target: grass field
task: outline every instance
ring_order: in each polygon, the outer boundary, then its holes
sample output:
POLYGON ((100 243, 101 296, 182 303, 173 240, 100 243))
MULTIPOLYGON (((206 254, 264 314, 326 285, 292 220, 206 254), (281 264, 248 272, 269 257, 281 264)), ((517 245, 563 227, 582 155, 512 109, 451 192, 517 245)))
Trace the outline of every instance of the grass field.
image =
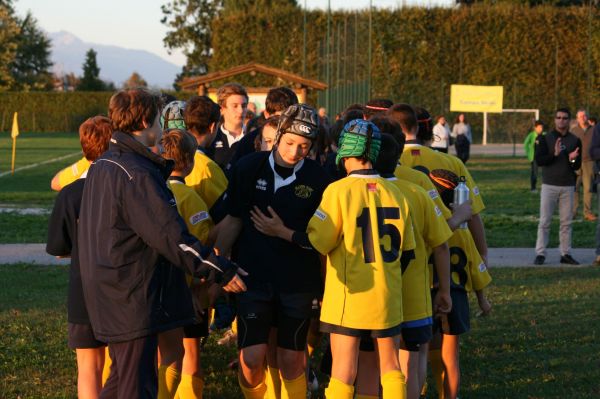
MULTIPOLYGON (((506 268, 493 270, 494 281, 488 292, 495 309, 489 318, 472 318, 472 331, 462 339, 461 356, 463 379, 461 398, 579 398, 600 398, 600 370, 598 362, 598 342, 600 331, 600 315, 597 310, 600 299, 600 268, 589 268, 545 269, 506 268)), ((66 307, 67 269, 63 267, 50 267, 23 265, 0 266, 0 398, 75 398, 75 355, 66 347, 66 307)), ((207 376, 205 398, 231 399, 241 397, 237 387, 235 372, 226 369, 226 365, 235 355, 234 348, 217 346, 211 338, 203 356, 207 376)), ((472 315, 477 306, 472 302, 472 315)), ((430 391, 430 398, 437 397, 430 391)))
MULTIPOLYGON (((534 247, 539 213, 539 194, 530 194, 529 189, 529 164, 525 158, 501 157, 474 157, 468 164, 469 169, 480 187, 486 206, 483 216, 486 228, 489 247, 534 247)), ((17 143, 18 148, 16 168, 72 154, 76 154, 69 158, 22 171, 16 172, 14 176, 8 175, 0 177, 0 207, 41 207, 50 210, 56 194, 50 190, 49 185, 51 178, 57 171, 78 159, 79 143, 76 133, 43 134, 37 133, 24 133, 19 136, 17 143)), ((0 243, 8 243, 45 242, 48 215, 31 215, 23 216, 10 213, 0 213, 0 243)), ((585 222, 578 218, 573 223, 573 247, 595 248, 595 223, 585 222)), ((8 134, 1 134, 0 139, 0 174, 10 170, 11 141, 8 134)), ((550 246, 558 246, 558 218, 556 215, 552 227, 550 246)))

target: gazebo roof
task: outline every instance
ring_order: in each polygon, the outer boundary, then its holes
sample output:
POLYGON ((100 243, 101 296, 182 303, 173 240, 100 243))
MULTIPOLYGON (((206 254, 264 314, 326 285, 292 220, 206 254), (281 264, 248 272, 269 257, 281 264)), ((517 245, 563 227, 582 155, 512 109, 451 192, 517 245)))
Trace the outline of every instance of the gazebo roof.
POLYGON ((224 70, 215 72, 200 76, 187 78, 183 80, 180 86, 185 90, 196 90, 199 86, 206 85, 211 82, 232 77, 244 73, 261 73, 274 76, 286 81, 291 82, 303 87, 320 90, 325 90, 328 85, 320 81, 305 78, 299 75, 277 68, 272 67, 257 63, 250 63, 241 65, 224 70))

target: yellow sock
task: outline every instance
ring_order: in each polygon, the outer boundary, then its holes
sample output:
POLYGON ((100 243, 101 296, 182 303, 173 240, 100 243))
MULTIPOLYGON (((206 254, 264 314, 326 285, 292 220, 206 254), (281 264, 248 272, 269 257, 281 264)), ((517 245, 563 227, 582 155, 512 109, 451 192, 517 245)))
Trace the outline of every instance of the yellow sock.
POLYGON ((341 381, 331 377, 328 388, 325 391, 325 395, 326 399, 353 399, 354 391, 354 386, 346 384, 341 381))
POLYGON ((241 389, 245 399, 264 399, 266 394, 267 388, 265 381, 263 381, 255 387, 250 388, 245 386, 243 382, 240 374, 238 374, 238 379, 239 385, 241 389))
POLYGON ((383 390, 383 399, 406 399, 406 385, 405 378, 401 371, 397 370, 393 370, 395 371, 390 371, 385 374, 381 376, 381 383, 383 390))
POLYGON ((445 373, 441 357, 441 352, 440 348, 435 350, 429 350, 429 360, 431 367, 433 377, 435 381, 438 393, 438 399, 444 399, 444 383, 445 373))
POLYGON ((175 399, 202 399, 204 382, 202 378, 188 374, 182 374, 180 383, 175 394, 175 399))
POLYGON ((380 397, 376 396, 366 395, 357 394, 355 397, 357 399, 377 399, 380 397))
POLYGON ((281 378, 282 383, 281 390, 281 399, 305 399, 307 395, 307 387, 306 376, 303 372, 300 376, 292 380, 288 380, 282 377, 281 378))
POLYGON ((172 367, 161 365, 158 369, 158 399, 173 399, 177 390, 178 385, 181 378, 180 372, 176 369, 172 367))
POLYGON ((267 386, 267 393, 264 399, 281 399, 281 390, 282 392, 281 385, 282 383, 280 375, 279 369, 271 367, 267 367, 266 373, 266 377, 265 381, 267 386))
POLYGON ((238 331, 237 326, 237 316, 233 321, 231 325, 231 329, 234 334, 235 332, 236 336, 238 331))
POLYGON ((102 386, 104 386, 110 374, 111 364, 112 366, 112 361, 110 357, 109 352, 108 346, 106 346, 105 353, 105 359, 102 374, 102 386))

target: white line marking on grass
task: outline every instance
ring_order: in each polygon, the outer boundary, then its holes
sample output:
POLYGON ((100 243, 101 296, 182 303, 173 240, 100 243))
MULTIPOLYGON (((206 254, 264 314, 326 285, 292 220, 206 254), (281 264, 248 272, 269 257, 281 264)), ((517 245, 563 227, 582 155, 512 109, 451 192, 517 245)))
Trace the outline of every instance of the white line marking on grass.
MULTIPOLYGON (((20 171, 29 169, 33 168, 58 161, 77 155, 81 155, 81 151, 77 151, 79 152, 69 154, 41 162, 32 164, 18 168, 15 169, 15 173, 20 171)), ((11 171, 8 171, 0 173, 0 177, 6 176, 11 174, 11 171)))

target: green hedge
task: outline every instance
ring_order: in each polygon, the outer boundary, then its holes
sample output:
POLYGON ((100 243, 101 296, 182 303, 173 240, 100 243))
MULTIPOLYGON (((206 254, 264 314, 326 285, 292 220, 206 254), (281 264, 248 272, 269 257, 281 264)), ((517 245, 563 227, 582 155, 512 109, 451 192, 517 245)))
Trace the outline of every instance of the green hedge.
MULTIPOLYGON (((2 92, 0 96, 0 132, 5 132, 11 130, 13 113, 19 112, 19 129, 24 132, 73 132, 77 131, 81 123, 91 116, 107 114, 108 104, 113 92, 2 92)), ((180 92, 176 93, 170 92, 179 98, 185 100, 195 93, 180 92)))
POLYGON ((80 124, 89 117, 95 115, 106 115, 111 92, 5 92, 0 94, 0 131, 7 131, 11 128, 13 113, 19 112, 19 127, 21 131, 30 132, 60 132, 77 131, 80 124))
MULTIPOLYGON (((540 108, 542 119, 549 121, 556 106, 585 107, 600 115, 600 12, 597 8, 577 7, 526 6, 506 4, 475 6, 452 8, 430 8, 406 7, 393 10, 377 9, 372 14, 373 34, 371 97, 389 97, 396 101, 424 106, 434 114, 442 113, 452 117, 449 111, 450 84, 504 85, 504 108, 540 108)), ((214 54, 209 69, 214 71, 253 61, 263 63, 302 74, 303 13, 299 10, 273 8, 257 14, 243 13, 229 13, 213 21, 214 54)), ((326 81, 326 70, 329 62, 331 87, 342 86, 366 79, 368 46, 368 13, 364 10, 357 13, 335 12, 332 17, 330 49, 326 52, 327 20, 325 11, 316 10, 307 12, 307 77, 326 81)), ((246 76, 235 79, 246 84, 257 82, 262 85, 281 84, 274 79, 246 76)), ((469 115, 476 132, 481 130, 481 115, 469 115)), ((508 136, 498 136, 497 141, 508 141, 508 136)))

